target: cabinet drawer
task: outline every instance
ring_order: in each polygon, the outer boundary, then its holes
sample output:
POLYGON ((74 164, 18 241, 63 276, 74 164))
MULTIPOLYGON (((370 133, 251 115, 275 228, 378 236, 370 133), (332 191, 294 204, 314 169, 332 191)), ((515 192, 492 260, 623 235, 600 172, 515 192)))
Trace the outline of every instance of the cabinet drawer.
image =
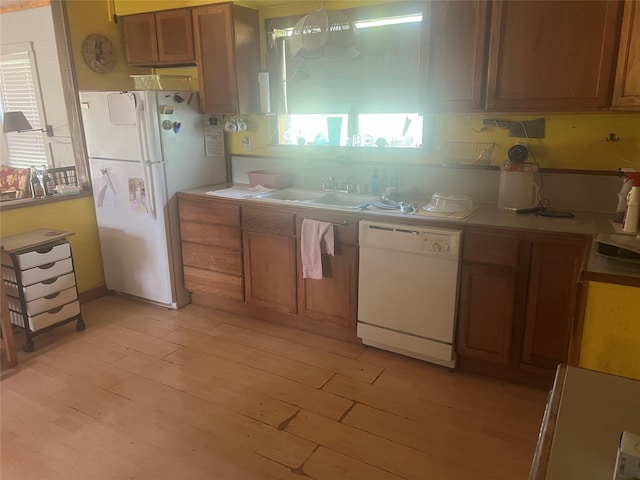
MULTIPOLYGON (((70 257, 66 259, 29 269, 21 272, 22 282, 22 286, 27 286, 60 276, 73 271, 73 263, 70 257)), ((3 278, 10 282, 17 283, 16 271, 7 268, 3 270, 3 278)))
POLYGON ((182 221, 186 221, 217 224, 240 227, 240 206, 223 204, 219 202, 207 200, 191 199, 179 198, 179 216, 182 221))
MULTIPOLYGON (((72 302, 77 299, 77 294, 75 286, 64 290, 59 291, 26 303, 27 315, 36 315, 43 312, 51 310, 55 308, 72 302)), ((15 311, 22 311, 20 301, 16 298, 12 297, 8 298, 9 308, 15 311)))
POLYGON ((196 243, 184 242, 182 244, 183 261, 184 265, 202 269, 238 275, 242 275, 242 253, 239 251, 196 243))
MULTIPOLYGON (((33 316, 27 316, 30 331, 36 331, 57 323, 71 318, 80 314, 80 310, 79 301, 76 301, 33 316)), ((10 310, 10 317, 11 323, 24 327, 24 318, 21 313, 10 310)))
POLYGON ((519 239, 514 236, 499 234, 472 232, 467 232, 464 236, 464 240, 463 257, 464 261, 511 267, 518 267, 518 259, 519 239))
POLYGON ((281 212, 274 209, 266 208, 258 208, 244 207, 242 213, 242 227, 244 230, 267 233, 284 236, 294 236, 294 217, 293 213, 285 212, 281 212))
POLYGON ((358 220, 351 217, 335 215, 335 214, 313 213, 309 215, 296 215, 296 232, 299 239, 301 235, 302 223, 305 218, 315 220, 332 223, 333 224, 334 242, 343 244, 356 245, 358 244, 358 220))
MULTIPOLYGON (((73 273, 70 273, 46 280, 42 282, 33 284, 23 288, 24 299, 28 302, 43 297, 52 293, 53 292, 58 292, 75 286, 75 277, 73 273)), ((7 295, 15 297, 19 297, 19 292, 17 284, 13 283, 6 283, 5 285, 7 295)))
POLYGON ((239 228, 226 226, 201 223, 197 223, 181 221, 180 225, 182 241, 191 242, 239 250, 241 249, 241 232, 239 228))
POLYGON ((198 268, 184 266, 185 288, 192 293, 211 294, 218 295, 240 301, 243 301, 243 278, 239 276, 205 270, 198 268))
POLYGON ((58 244, 50 244, 39 249, 20 254, 15 255, 20 270, 24 270, 53 262, 67 258, 71 256, 69 243, 65 242, 58 244))

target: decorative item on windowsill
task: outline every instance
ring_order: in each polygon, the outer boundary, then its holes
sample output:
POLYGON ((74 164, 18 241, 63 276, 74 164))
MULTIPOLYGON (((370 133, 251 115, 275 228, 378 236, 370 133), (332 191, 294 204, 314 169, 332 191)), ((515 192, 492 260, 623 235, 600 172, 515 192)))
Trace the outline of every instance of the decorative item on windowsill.
POLYGON ((327 10, 322 1, 320 9, 301 18, 294 26, 290 41, 291 52, 294 58, 301 57, 308 59, 326 58, 339 59, 358 56, 359 52, 355 45, 356 28, 352 21, 339 11, 327 10))
POLYGON ((52 125, 46 125, 46 129, 37 128, 33 128, 22 111, 13 111, 11 112, 4 112, 3 117, 3 133, 9 133, 13 132, 17 133, 41 131, 39 132, 46 132, 48 137, 54 137, 52 125))

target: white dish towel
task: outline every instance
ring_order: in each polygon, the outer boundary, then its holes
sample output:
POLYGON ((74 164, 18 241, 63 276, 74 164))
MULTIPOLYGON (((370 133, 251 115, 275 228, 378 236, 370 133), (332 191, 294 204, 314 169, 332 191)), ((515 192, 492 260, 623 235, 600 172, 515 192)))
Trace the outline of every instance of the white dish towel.
POLYGON ((303 278, 316 279, 323 279, 321 253, 324 252, 332 256, 334 255, 334 239, 333 224, 316 220, 304 219, 302 224, 301 239, 301 253, 303 273, 303 278))

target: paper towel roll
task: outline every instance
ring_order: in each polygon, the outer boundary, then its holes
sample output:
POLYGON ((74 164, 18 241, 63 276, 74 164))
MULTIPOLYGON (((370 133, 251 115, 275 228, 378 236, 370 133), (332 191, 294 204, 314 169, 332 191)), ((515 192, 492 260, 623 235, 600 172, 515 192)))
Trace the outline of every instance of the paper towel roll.
POLYGON ((271 113, 270 98, 269 72, 259 72, 258 75, 259 90, 260 102, 260 109, 261 113, 271 113))

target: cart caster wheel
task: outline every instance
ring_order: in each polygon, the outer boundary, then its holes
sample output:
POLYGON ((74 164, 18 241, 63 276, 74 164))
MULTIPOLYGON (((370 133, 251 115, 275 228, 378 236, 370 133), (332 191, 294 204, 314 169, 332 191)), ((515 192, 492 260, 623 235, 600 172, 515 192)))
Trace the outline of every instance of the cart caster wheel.
POLYGON ((31 343, 26 343, 23 348, 23 351, 29 353, 33 352, 34 350, 34 343, 30 342, 31 343))
POLYGON ((83 320, 78 320, 76 325, 76 329, 77 331, 81 331, 85 330, 86 326, 83 320))

